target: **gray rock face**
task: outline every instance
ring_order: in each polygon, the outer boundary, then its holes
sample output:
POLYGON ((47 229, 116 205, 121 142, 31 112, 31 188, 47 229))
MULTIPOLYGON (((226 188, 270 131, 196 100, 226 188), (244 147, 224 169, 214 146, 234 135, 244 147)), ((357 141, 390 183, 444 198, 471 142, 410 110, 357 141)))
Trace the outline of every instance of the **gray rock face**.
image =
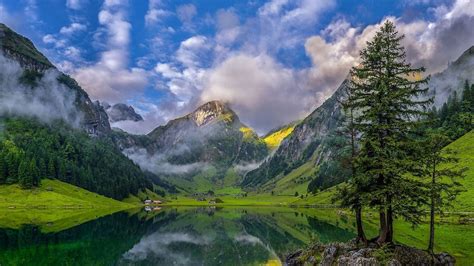
POLYGON ((143 117, 135 112, 134 108, 125 104, 121 103, 118 103, 112 106, 111 106, 107 103, 102 103, 103 108, 104 108, 108 115, 110 123, 121 121, 143 121, 143 117))

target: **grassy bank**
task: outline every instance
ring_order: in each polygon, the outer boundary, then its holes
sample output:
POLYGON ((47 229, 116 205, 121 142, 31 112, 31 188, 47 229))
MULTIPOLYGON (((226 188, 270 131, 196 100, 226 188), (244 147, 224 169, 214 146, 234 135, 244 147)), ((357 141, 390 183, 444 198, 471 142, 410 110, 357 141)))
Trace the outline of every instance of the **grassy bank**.
POLYGON ((41 230, 45 232, 51 232, 60 231, 97 218, 119 211, 135 207, 135 205, 114 200, 66 183, 57 180, 43 179, 40 188, 28 190, 23 190, 17 185, 0 185, 0 227, 17 229, 26 224, 34 224, 40 226, 41 230))

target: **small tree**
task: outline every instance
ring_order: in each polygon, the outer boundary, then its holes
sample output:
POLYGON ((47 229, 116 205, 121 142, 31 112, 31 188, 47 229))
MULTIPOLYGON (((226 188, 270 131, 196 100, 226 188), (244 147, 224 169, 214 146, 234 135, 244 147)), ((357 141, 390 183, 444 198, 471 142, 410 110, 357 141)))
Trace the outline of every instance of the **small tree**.
POLYGON ((444 208, 451 206, 451 203, 460 192, 462 187, 458 180, 463 177, 463 172, 467 169, 460 169, 457 166, 459 159, 455 157, 455 153, 448 149, 442 149, 450 142, 449 138, 438 131, 432 131, 428 133, 427 138, 421 146, 425 150, 424 155, 424 176, 430 179, 428 186, 429 195, 430 199, 429 203, 430 211, 430 232, 428 250, 433 253, 435 233, 435 212, 442 212, 444 208))
POLYGON ((18 178, 20 186, 24 189, 27 189, 32 188, 33 185, 32 174, 29 170, 29 162, 26 160, 22 160, 19 165, 18 170, 18 178))
POLYGON ((357 134, 358 134, 355 122, 355 106, 354 91, 355 87, 352 86, 352 83, 348 83, 345 87, 345 95, 344 100, 340 102, 346 115, 345 127, 342 133, 349 137, 350 143, 350 153, 349 158, 344 158, 348 161, 351 175, 346 185, 342 185, 338 190, 333 200, 340 200, 341 204, 341 207, 351 208, 355 212, 357 232, 357 236, 356 241, 367 244, 367 239, 363 228, 362 217, 362 205, 360 193, 363 189, 362 186, 362 177, 357 175, 356 162, 358 153, 357 144, 357 134))

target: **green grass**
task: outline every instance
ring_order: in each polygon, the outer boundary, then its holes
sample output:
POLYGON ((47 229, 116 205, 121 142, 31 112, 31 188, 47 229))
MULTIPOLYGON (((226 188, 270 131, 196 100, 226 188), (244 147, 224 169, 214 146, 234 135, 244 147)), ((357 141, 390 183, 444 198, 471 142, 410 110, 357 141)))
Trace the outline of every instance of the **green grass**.
POLYGON ((13 208, 43 208, 47 209, 60 208, 87 208, 120 207, 129 207, 129 205, 97 194, 58 180, 43 179, 39 188, 25 190, 20 188, 17 184, 11 185, 0 185, 0 209, 13 208))
POLYGON ((141 191, 137 194, 139 195, 128 195, 130 196, 121 201, 129 204, 139 205, 142 205, 145 200, 148 199, 160 199, 164 198, 160 196, 153 192, 148 189, 146 189, 145 192, 141 191))
POLYGON ((311 160, 306 163, 295 169, 285 176, 281 178, 272 180, 263 186, 263 190, 268 191, 272 191, 276 194, 281 195, 294 195, 297 191, 299 195, 307 193, 307 188, 310 181, 312 177, 317 170, 312 160, 311 160))
POLYGON ((38 224, 45 232, 58 231, 63 230, 93 219, 112 213, 134 207, 134 205, 117 201, 88 191, 84 189, 57 180, 43 179, 40 188, 28 190, 23 190, 17 185, 0 185, 0 227, 5 228, 18 228, 25 224, 38 224))
POLYGON ((460 182, 463 186, 466 191, 460 194, 457 198, 454 204, 454 210, 464 212, 474 212, 474 129, 446 147, 458 153, 456 155, 460 160, 457 167, 462 168, 469 168, 465 173, 465 177, 460 182))

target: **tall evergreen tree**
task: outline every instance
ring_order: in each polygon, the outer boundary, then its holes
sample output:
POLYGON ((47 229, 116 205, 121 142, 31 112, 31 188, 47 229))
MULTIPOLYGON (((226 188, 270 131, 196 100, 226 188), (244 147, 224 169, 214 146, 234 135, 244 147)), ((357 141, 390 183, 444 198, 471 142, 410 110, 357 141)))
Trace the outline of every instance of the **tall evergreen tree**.
POLYGON ((407 177, 407 172, 416 167, 413 159, 416 155, 411 149, 413 140, 412 135, 417 125, 418 117, 427 115, 426 108, 433 99, 421 99, 428 89, 421 87, 427 83, 427 79, 414 79, 415 74, 423 73, 425 68, 414 68, 406 61, 404 48, 399 42, 404 38, 397 33, 394 23, 387 20, 374 37, 361 52, 361 64, 351 69, 352 83, 354 90, 353 105, 358 114, 354 124, 361 135, 360 144, 361 148, 357 158, 357 172, 361 172, 368 183, 367 190, 359 191, 368 204, 379 210, 380 231, 377 242, 381 244, 393 241, 393 221, 394 215, 400 215, 414 223, 419 222, 421 213, 416 210, 424 203, 419 194, 423 186, 422 182, 407 177))

